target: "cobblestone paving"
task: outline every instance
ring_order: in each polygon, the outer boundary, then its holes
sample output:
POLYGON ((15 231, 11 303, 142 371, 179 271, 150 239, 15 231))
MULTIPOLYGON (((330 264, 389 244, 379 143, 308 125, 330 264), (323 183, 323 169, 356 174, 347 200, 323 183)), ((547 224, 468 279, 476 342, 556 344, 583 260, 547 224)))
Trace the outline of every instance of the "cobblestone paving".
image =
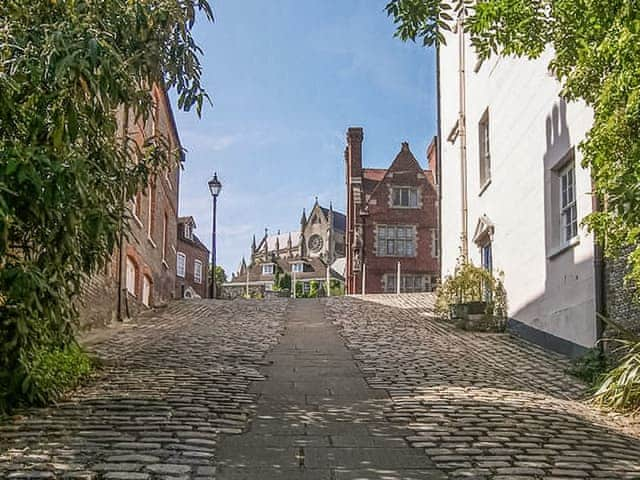
POLYGON ((434 303, 431 295, 390 295, 327 300, 327 315, 339 327, 348 346, 356 352, 356 358, 371 387, 386 390, 392 398, 391 407, 385 412, 388 419, 408 426, 414 433, 406 438, 414 447, 422 448, 437 467, 447 472, 451 478, 507 480, 528 479, 640 479, 640 430, 638 421, 624 416, 608 416, 595 410, 582 401, 584 386, 564 372, 568 365, 566 360, 505 334, 483 334, 457 331, 447 323, 428 317, 434 303))
POLYGON ((255 395, 248 392, 249 383, 263 378, 258 369, 264 362, 264 355, 280 337, 287 300, 255 302, 238 300, 234 302, 191 301, 175 303, 159 314, 143 319, 96 347, 97 352, 109 365, 98 379, 55 407, 29 411, 15 417, 7 425, 0 425, 0 478, 149 479, 215 479, 215 450, 220 433, 240 433, 245 429, 255 407, 255 395))

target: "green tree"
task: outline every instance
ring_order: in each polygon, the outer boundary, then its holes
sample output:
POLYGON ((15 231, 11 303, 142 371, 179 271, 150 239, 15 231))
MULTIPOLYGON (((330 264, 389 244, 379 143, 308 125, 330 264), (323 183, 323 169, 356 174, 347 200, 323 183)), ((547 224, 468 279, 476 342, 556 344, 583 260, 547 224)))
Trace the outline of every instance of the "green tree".
POLYGON ((396 36, 404 40, 421 40, 424 45, 433 45, 444 41, 443 31, 451 31, 459 13, 464 14, 464 25, 480 57, 485 59, 494 54, 533 58, 539 57, 548 46, 553 47, 554 56, 548 68, 563 86, 563 95, 569 100, 582 100, 594 110, 594 124, 580 147, 584 155, 584 165, 591 170, 594 186, 593 193, 602 200, 603 209, 588 216, 585 222, 605 248, 606 254, 611 257, 628 248, 633 252, 628 256, 631 270, 628 278, 640 284, 640 134, 640 0, 488 0, 473 2, 466 0, 391 0, 385 8, 397 25, 396 36))
POLYGON ((200 51, 191 34, 197 14, 212 20, 212 12, 206 0, 156 0, 136 1, 108 0, 3 0, 0 4, 0 411, 19 401, 43 402, 49 399, 48 393, 35 381, 38 359, 75 348, 73 339, 74 303, 85 279, 103 266, 116 244, 127 213, 126 201, 147 184, 149 177, 177 163, 182 153, 171 151, 163 138, 149 138, 140 146, 122 126, 146 122, 153 111, 152 84, 176 90, 178 107, 187 111, 195 106, 199 114, 207 96, 201 85, 200 51))
POLYGON ((292 279, 290 274, 285 272, 286 273, 282 274, 278 271, 276 274, 275 288, 279 291, 290 291, 291 287, 291 283, 292 279))
MULTIPOLYGON (((222 291, 223 284, 227 282, 227 276, 225 271, 223 267, 218 265, 215 269, 215 273, 216 291, 219 296, 222 291)), ((210 265, 209 270, 210 274, 209 278, 209 282, 213 281, 212 280, 211 272, 213 272, 212 265, 210 265)))
POLYGON ((308 296, 310 298, 317 298, 319 295, 319 282, 313 279, 310 283, 310 288, 308 296))

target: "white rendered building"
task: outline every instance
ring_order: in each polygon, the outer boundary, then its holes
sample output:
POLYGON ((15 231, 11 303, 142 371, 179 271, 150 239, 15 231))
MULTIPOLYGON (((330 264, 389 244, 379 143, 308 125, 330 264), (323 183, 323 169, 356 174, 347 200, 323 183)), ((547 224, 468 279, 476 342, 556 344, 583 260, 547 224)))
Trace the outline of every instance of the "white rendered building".
POLYGON ((459 33, 447 35, 447 45, 440 48, 439 65, 441 162, 442 276, 452 273, 460 254, 466 229, 469 257, 476 264, 504 272, 509 305, 509 326, 524 337, 561 352, 576 355, 593 346, 598 336, 596 316, 599 300, 597 289, 600 285, 593 236, 579 224, 594 209, 589 170, 581 167, 582 156, 577 147, 592 124, 592 111, 583 103, 567 103, 560 97, 561 87, 546 69, 553 52, 548 51, 535 61, 495 56, 480 64, 467 37, 465 39, 464 58, 461 62, 459 33), (463 166, 466 163, 467 222, 463 210, 463 166), (466 161, 461 152, 464 141, 466 131, 466 161), (461 63, 466 67, 461 75, 461 63), (464 115, 459 114, 462 103, 464 115))

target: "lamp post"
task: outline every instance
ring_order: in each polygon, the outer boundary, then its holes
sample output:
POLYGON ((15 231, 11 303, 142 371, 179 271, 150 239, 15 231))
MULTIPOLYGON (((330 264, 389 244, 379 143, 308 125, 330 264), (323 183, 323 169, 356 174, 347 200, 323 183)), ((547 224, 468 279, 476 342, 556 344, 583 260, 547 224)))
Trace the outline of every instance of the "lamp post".
POLYGON ((209 189, 213 199, 213 207, 212 216, 213 220, 212 225, 212 249, 211 253, 212 261, 212 270, 210 292, 210 297, 215 300, 216 296, 216 249, 216 216, 217 198, 222 188, 222 185, 217 176, 217 171, 208 183, 209 189))

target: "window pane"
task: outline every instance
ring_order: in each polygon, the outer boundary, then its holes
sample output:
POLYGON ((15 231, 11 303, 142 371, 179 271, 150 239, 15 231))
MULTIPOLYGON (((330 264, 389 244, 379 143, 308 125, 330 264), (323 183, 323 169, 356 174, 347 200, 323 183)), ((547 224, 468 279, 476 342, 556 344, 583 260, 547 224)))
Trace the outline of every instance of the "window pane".
POLYGON ((409 206, 412 207, 417 207, 417 192, 415 189, 411 189, 413 190, 410 190, 410 197, 409 206))

